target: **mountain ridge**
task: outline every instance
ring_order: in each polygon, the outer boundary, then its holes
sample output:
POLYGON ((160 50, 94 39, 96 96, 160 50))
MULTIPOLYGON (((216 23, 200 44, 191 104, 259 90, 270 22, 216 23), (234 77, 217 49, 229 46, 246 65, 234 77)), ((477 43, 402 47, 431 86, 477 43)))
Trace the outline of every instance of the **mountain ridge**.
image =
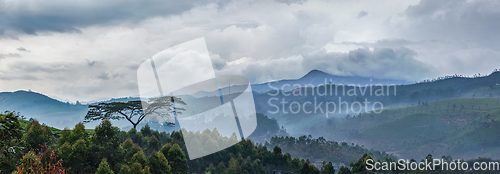
MULTIPOLYGON (((82 121, 88 109, 88 104, 72 104, 55 99, 41 93, 30 91, 19 90, 14 92, 0 92, 0 111, 10 110, 20 112, 28 118, 32 117, 58 128, 71 127, 78 122, 82 121)), ((470 97, 475 93, 475 97, 487 97, 491 92, 494 97, 500 95, 500 92, 497 92, 497 88, 500 88, 500 72, 496 72, 486 76, 472 78, 460 77, 455 77, 428 82, 402 85, 402 87, 398 87, 398 92, 412 98, 412 90, 421 93, 423 89, 443 88, 444 89, 449 86, 454 88, 457 93, 453 96, 470 97), (482 89, 487 88, 487 91, 482 89), (480 91, 488 92, 486 93, 480 91)), ((310 81, 319 82, 316 78, 333 77, 333 75, 317 70, 313 70, 300 78, 295 80, 282 80, 271 85, 276 86, 280 83, 295 84, 305 83, 310 81)), ((269 106, 264 106, 267 102, 268 95, 262 92, 254 91, 257 112, 266 113, 269 106)), ((123 101, 136 100, 140 98, 136 97, 123 97, 121 98, 114 98, 89 104, 95 104, 101 102, 123 101)), ((324 84, 324 78, 318 85, 324 84)), ((371 78, 363 78, 368 81, 371 78)), ((124 121, 123 126, 128 125, 124 121)), ((256 87, 252 86, 253 90, 256 87)), ((285 92, 288 89, 284 88, 285 92)), ((271 118, 275 117, 270 115, 271 118)), ((261 84, 267 86, 267 84, 261 84)))
POLYGON ((252 90, 255 92, 264 93, 272 90, 276 88, 280 89, 284 91, 290 91, 298 88, 298 86, 304 87, 305 86, 311 86, 316 87, 327 83, 331 84, 346 85, 352 85, 350 84, 359 85, 379 84, 386 85, 400 85, 411 84, 410 82, 403 80, 378 78, 357 76, 343 76, 333 75, 323 71, 314 69, 307 73, 303 76, 297 79, 286 79, 273 81, 257 84, 252 84, 252 90), (269 87, 270 84, 273 87, 269 87))

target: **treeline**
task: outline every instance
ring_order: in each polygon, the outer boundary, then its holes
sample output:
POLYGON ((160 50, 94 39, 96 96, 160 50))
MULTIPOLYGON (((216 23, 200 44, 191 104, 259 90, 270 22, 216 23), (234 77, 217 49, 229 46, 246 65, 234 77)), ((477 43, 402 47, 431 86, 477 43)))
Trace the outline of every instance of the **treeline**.
POLYGON ((89 134, 82 123, 77 124, 72 130, 66 129, 61 131, 60 136, 55 136, 49 127, 42 125, 37 120, 29 121, 23 129, 17 116, 13 113, 1 114, 1 134, 6 135, 1 138, 2 152, 0 159, 0 172, 5 173, 123 173, 188 173, 187 160, 181 147, 182 143, 178 140, 183 137, 176 131, 173 135, 152 131, 145 128, 143 132, 138 132, 133 129, 128 132, 121 131, 116 127, 112 126, 110 120, 104 120, 89 134))
POLYGON ((199 173, 207 172, 216 174, 249 173, 271 173, 274 171, 281 171, 281 173, 326 173, 335 173, 333 163, 329 162, 323 162, 322 167, 318 168, 313 165, 308 159, 299 159, 298 157, 294 157, 289 153, 283 153, 280 147, 275 146, 272 151, 269 151, 267 147, 261 144, 255 145, 252 141, 248 139, 226 149, 204 157, 190 161, 189 165, 192 172, 199 173))
POLYGON ((343 164, 348 164, 352 161, 356 161, 358 157, 366 153, 371 155, 376 159, 385 159, 390 158, 395 159, 397 158, 386 153, 367 149, 362 146, 353 143, 349 144, 345 142, 328 141, 324 138, 320 137, 314 140, 311 135, 307 136, 304 135, 297 138, 293 137, 275 137, 271 138, 270 142, 265 144, 268 147, 272 147, 276 146, 281 147, 282 150, 288 152, 301 158, 304 158, 316 161, 331 161, 335 163, 339 166, 343 164))
MULTIPOLYGON (((19 116, 14 113, 1 114, 0 131, 1 144, 0 173, 117 173, 121 174, 152 173, 210 173, 214 174, 251 173, 271 173, 275 171, 302 173, 335 173, 334 167, 331 162, 323 162, 322 167, 317 168, 307 159, 292 158, 291 153, 285 153, 277 146, 270 152, 266 146, 261 144, 257 145, 250 140, 242 141, 226 149, 204 157, 188 161, 183 136, 180 132, 165 133, 151 130, 147 125, 139 131, 132 129, 127 132, 121 131, 108 120, 103 120, 94 130, 86 129, 84 124, 78 123, 72 130, 66 129, 61 131, 59 135, 53 134, 50 127, 41 124, 35 120, 28 122, 23 128, 20 123, 25 121, 19 120, 19 116)), ((201 141, 207 137, 221 135, 215 130, 207 130, 195 133, 201 141)))

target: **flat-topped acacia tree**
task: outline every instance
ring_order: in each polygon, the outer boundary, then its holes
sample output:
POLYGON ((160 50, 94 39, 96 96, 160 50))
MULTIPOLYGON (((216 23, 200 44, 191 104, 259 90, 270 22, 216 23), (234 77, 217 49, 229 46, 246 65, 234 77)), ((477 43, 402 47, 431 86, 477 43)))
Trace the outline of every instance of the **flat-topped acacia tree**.
MULTIPOLYGON (((103 102, 96 105, 89 105, 90 110, 86 114, 84 122, 86 123, 98 120, 107 119, 113 119, 117 120, 124 119, 128 120, 133 126, 134 129, 146 116, 154 114, 161 116, 165 116, 169 117, 173 113, 180 114, 186 109, 179 107, 172 107, 173 103, 176 105, 187 105, 181 98, 168 96, 151 98, 147 102, 139 100, 124 102, 113 102, 107 103, 103 102)), ((167 124, 171 126, 176 123, 167 122, 167 124)))

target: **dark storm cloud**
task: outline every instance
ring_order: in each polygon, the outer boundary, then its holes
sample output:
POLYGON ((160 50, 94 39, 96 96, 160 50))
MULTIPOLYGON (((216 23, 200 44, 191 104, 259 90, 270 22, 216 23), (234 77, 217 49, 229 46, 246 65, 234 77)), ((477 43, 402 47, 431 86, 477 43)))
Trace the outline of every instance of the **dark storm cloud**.
POLYGON ((405 47, 401 47, 397 48, 374 48, 373 51, 367 48, 361 48, 344 53, 340 52, 331 52, 329 53, 323 52, 311 55, 305 56, 302 62, 304 69, 321 69, 334 74, 345 75, 352 75, 369 77, 403 79, 408 80, 427 75, 432 74, 434 70, 433 66, 420 62, 414 58, 418 54, 414 51, 405 47))
POLYGON ((77 28, 95 25, 105 25, 118 23, 126 21, 129 22, 137 22, 149 18, 159 16, 165 16, 182 13, 198 5, 204 5, 192 0, 176 1, 172 0, 162 1, 151 0, 145 1, 123 0, 99 1, 58 1, 15 1, 9 2, 1 1, 0 4, 0 35, 4 34, 6 30, 12 30, 20 33, 31 34, 36 34, 43 31, 62 32, 82 32, 77 28))
POLYGON ((360 11, 357 17, 358 18, 362 18, 368 15, 368 12, 364 11, 360 11))
POLYGON ((476 45, 482 47, 486 47, 500 51, 500 35, 497 33, 500 26, 500 1, 495 1, 479 0, 475 1, 459 0, 440 1, 430 0, 422 0, 419 4, 408 7, 405 12, 407 25, 401 28, 401 34, 405 36, 412 37, 411 39, 428 40, 436 39, 437 40, 459 40, 466 41, 472 45, 476 45))

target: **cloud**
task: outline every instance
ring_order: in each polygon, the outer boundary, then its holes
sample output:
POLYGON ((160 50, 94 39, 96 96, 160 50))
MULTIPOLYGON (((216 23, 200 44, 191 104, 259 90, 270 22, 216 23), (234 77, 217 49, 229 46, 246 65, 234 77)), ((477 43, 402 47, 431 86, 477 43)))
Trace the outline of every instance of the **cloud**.
POLYGON ((135 23, 142 20, 158 16, 166 16, 179 14, 197 6, 205 5, 194 0, 176 1, 172 0, 162 1, 153 0, 149 1, 120 0, 102 1, 93 0, 89 1, 65 1, 61 0, 49 1, 44 1, 28 0, 26 1, 0 1, 0 21, 3 21, 0 25, 0 35, 4 34, 6 30, 10 30, 21 33, 33 35, 38 33, 47 31, 64 33, 69 32, 81 33, 81 28, 97 25, 111 25, 123 22, 130 22, 135 23))
POLYGON ((423 76, 427 76, 435 72, 435 67, 429 64, 419 61, 415 58, 418 54, 414 51, 405 47, 400 47, 398 48, 375 48, 371 50, 368 48, 361 48, 349 51, 348 53, 334 52, 320 52, 305 56, 302 62, 303 69, 319 69, 336 75, 355 76, 359 76, 381 78, 396 79, 413 80, 423 76))
POLYGON ((97 61, 91 61, 87 59, 85 59, 87 63, 87 64, 89 67, 93 67, 96 62, 97 61))
POLYGON ((386 39, 378 40, 375 42, 343 42, 340 44, 347 45, 354 45, 362 47, 398 47, 410 45, 417 44, 418 42, 413 41, 399 38, 401 39, 386 39))
POLYGON ((220 72, 224 74, 238 74, 243 75, 249 79, 252 83, 260 83, 273 80, 286 79, 295 79, 300 77, 312 69, 318 69, 332 74, 346 76, 357 76, 414 81, 416 79, 431 76, 437 72, 436 67, 430 64, 417 60, 418 53, 405 47, 391 48, 375 48, 372 50, 367 47, 352 50, 345 52, 328 52, 324 50, 307 54, 293 56, 285 58, 274 59, 267 61, 256 61, 250 58, 242 58, 228 63, 225 69, 220 72))
POLYGON ((109 72, 104 72, 102 73, 97 76, 95 76, 99 79, 104 80, 108 80, 116 78, 120 76, 119 74, 113 74, 109 72))
POLYGON ((20 47, 16 49, 19 51, 24 52, 30 52, 30 50, 25 49, 27 48, 20 47))
POLYGON ((69 62, 61 62, 41 63, 37 63, 30 61, 16 61, 18 62, 11 63, 9 66, 9 70, 13 72, 35 73, 39 73, 41 72, 48 73, 52 73, 68 71, 74 66, 74 64, 69 62))
MULTIPOLYGON (((192 1, 144 2, 114 0, 105 2, 91 1, 68 2, 64 1, 0 1, 0 36, 0 52, 8 53, 18 48, 29 48, 30 54, 21 53, 24 59, 1 59, 0 73, 4 79, 28 74, 38 79, 29 83, 11 78, 8 86, 0 86, 2 91, 30 88, 60 98, 72 100, 90 100, 137 95, 136 69, 144 60, 167 48, 200 37, 205 37, 214 68, 221 73, 244 75, 254 83, 283 79, 299 78, 312 69, 318 69, 337 75, 373 76, 418 81, 443 75, 477 73, 485 74, 500 65, 500 41, 500 37, 497 33, 499 1, 323 1, 319 0, 297 1, 212 1, 208 3, 200 3, 192 1)), ((0 57, 16 57, 15 53, 0 55, 0 57)))
POLYGON ((0 60, 1 58, 16 57, 20 57, 22 56, 16 53, 9 53, 7 54, 0 54, 0 60))
POLYGON ((210 57, 213 64, 213 67, 217 70, 219 70, 223 68, 227 65, 227 62, 223 59, 218 54, 214 54, 210 53, 210 57))
POLYGON ((362 18, 368 15, 368 12, 364 11, 360 11, 357 17, 358 18, 362 18))
POLYGON ((21 80, 22 81, 31 81, 40 80, 36 77, 31 75, 13 75, 7 76, 0 74, 0 80, 11 81, 15 80, 17 81, 21 80))
POLYGON ((275 80, 287 79, 291 79, 299 77, 305 74, 308 70, 304 70, 301 64, 303 57, 301 56, 290 56, 292 57, 283 58, 268 60, 264 60, 256 61, 251 58, 246 57, 228 63, 226 67, 218 72, 220 74, 233 74, 242 75, 248 78, 250 82, 255 84, 275 80))
POLYGON ((288 5, 290 5, 294 3, 301 4, 307 1, 308 0, 276 0, 277 2, 284 3, 288 5))
POLYGON ((500 10, 500 1, 489 1, 485 0, 471 1, 464 0, 448 1, 421 0, 417 5, 411 5, 405 10, 403 18, 398 22, 392 24, 396 30, 395 31, 399 36, 407 38, 411 40, 460 40, 466 42, 473 47, 487 47, 493 49, 500 50, 500 35, 498 34, 500 10))

